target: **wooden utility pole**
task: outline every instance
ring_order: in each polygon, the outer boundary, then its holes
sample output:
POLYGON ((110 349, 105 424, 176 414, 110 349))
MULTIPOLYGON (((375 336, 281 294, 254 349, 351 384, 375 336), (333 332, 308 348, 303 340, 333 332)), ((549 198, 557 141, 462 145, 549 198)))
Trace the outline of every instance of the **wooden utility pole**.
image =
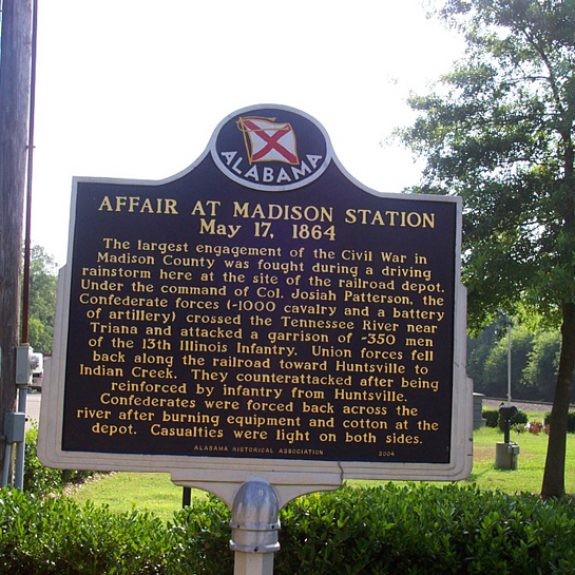
POLYGON ((15 349, 18 344, 20 284, 25 186, 31 71, 33 0, 0 0, 2 11, 1 17, 0 72, 0 348, 1 352, 0 377, 0 464, 4 457, 4 442, 3 437, 5 413, 13 410, 16 397, 15 372, 15 349))

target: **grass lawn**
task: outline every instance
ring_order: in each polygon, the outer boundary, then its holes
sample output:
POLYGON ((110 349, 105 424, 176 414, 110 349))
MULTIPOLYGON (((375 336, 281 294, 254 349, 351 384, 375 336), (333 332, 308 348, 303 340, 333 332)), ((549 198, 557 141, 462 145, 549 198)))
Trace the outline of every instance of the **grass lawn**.
MULTIPOLYGON (((519 444, 520 448, 517 470, 495 470, 495 444, 503 440, 503 434, 492 428, 484 428, 474 433, 474 465, 471 476, 463 483, 475 483, 483 490, 496 489, 512 494, 519 492, 539 493, 541 486, 548 439, 547 434, 511 433, 511 440, 519 444)), ((112 473, 98 478, 72 491, 71 497, 80 502, 90 500, 99 505, 107 505, 111 510, 121 512, 134 509, 150 511, 162 518, 167 519, 182 506, 182 489, 171 482, 169 474, 161 473, 112 473)), ((575 434, 568 434, 567 447, 566 472, 565 476, 567 493, 575 495, 575 434)), ((205 496, 205 492, 193 490, 192 499, 205 496)), ((353 484, 373 484, 374 482, 360 482, 352 481, 353 484)))
MULTIPOLYGON (((503 439, 503 435, 493 428, 484 428, 474 433, 474 465, 471 475, 467 481, 475 483, 482 489, 497 489, 509 493, 525 492, 540 493, 548 441, 548 436, 543 433, 536 435, 526 432, 518 434, 512 431, 510 439, 518 444, 520 448, 517 470, 503 470, 495 469, 495 444, 503 439)), ((565 480, 567 493, 575 494, 575 434, 567 434, 567 451, 565 480)))
MULTIPOLYGON (((182 507, 183 488, 175 485, 167 473, 147 473, 113 472, 115 473, 101 475, 72 490, 69 494, 72 498, 79 502, 91 501, 99 505, 107 505, 112 511, 122 512, 135 510, 152 512, 165 520, 170 519, 174 512, 182 507)), ((198 490, 193 490, 192 500, 198 497, 205 497, 205 492, 198 490)))

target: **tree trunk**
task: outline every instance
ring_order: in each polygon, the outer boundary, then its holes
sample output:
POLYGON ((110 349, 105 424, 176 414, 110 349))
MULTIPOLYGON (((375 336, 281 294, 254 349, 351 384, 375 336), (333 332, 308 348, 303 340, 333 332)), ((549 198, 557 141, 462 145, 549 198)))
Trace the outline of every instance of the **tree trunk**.
MULTIPOLYGON (((2 0, 2 22, 0 56, 0 347, 1 351, 0 378, 0 436, 3 435, 5 412, 13 409, 16 395, 15 378, 15 348, 18 343, 19 305, 20 291, 19 287, 22 247, 23 208, 24 204, 28 113, 30 90, 32 31, 32 0, 2 0)), ((4 444, 0 441, 0 465, 4 456, 4 444)))
POLYGON ((549 440, 541 495, 545 498, 565 496, 565 472, 566 444, 571 381, 575 367, 575 304, 568 303, 563 306, 561 331, 562 339, 558 375, 550 421, 550 427, 549 440))

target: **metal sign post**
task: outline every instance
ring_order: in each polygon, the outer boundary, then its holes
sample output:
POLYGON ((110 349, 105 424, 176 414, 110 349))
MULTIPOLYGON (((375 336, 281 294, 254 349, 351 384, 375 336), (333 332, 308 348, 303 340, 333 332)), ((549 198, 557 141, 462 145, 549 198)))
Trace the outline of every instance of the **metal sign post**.
POLYGON ((232 533, 230 547, 235 554, 234 575, 273 575, 273 569, 274 553, 279 550, 278 531, 280 527, 279 516, 279 499, 271 484, 261 480, 251 480, 241 486, 234 500, 231 523, 232 533))

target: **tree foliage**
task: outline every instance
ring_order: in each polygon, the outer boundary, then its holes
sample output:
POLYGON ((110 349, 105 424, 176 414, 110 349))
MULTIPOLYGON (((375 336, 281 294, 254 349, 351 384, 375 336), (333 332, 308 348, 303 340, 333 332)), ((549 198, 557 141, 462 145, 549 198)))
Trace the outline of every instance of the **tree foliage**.
POLYGON ((417 191, 438 194, 457 194, 464 198, 463 276, 469 295, 470 324, 476 328, 486 325, 502 310, 514 316, 520 307, 530 306, 556 327, 561 325, 561 344, 549 453, 555 467, 553 480, 544 484, 544 495, 562 495, 562 482, 558 478, 564 467, 566 427, 571 378, 575 365, 575 180, 574 176, 575 78, 575 0, 446 0, 439 15, 463 33, 466 40, 466 56, 443 78, 432 94, 411 97, 410 104, 419 113, 414 125, 403 132, 403 140, 427 159, 422 184, 417 191))
MULTIPOLYGON (((558 366, 560 346, 560 338, 557 331, 547 330, 537 333, 533 340, 532 347, 528 357, 528 362, 523 371, 523 383, 529 389, 537 389, 539 396, 548 399, 552 397, 558 366)), ((573 400, 574 391, 571 395, 573 400)))
MULTIPOLYGON (((546 402, 552 401, 557 374, 560 348, 560 333, 556 330, 539 328, 535 330, 524 325, 516 325, 508 332, 508 327, 501 328, 501 322, 497 321, 476 336, 468 339, 468 374, 474 380, 474 390, 488 396, 503 398, 507 396, 508 386, 508 346, 511 346, 511 396, 514 401, 527 400, 546 402)), ((571 401, 575 403, 575 392, 572 379, 571 401)))
MULTIPOLYGON (((489 393, 498 397, 504 397, 507 395, 508 381, 508 359, 509 345, 508 336, 502 338, 492 346, 484 364, 484 375, 485 379, 493 393, 489 393)), ((517 327, 511 331, 511 387, 512 397, 517 397, 522 383, 522 371, 521 367, 527 363, 527 358, 531 348, 532 335, 524 327, 517 327)))
POLYGON ((474 247, 465 251, 465 282, 470 290, 471 318, 475 325, 482 325, 500 308, 515 312, 518 293, 548 316, 559 318, 559 302, 575 300, 573 216, 574 212, 572 140, 575 111, 575 2, 545 2, 528 0, 472 1, 449 1, 442 13, 466 33, 467 57, 442 79, 443 90, 430 95, 411 98, 410 104, 422 114, 413 127, 404 133, 407 141, 427 159, 423 192, 461 194, 465 199, 465 245, 474 247))
POLYGON ((31 250, 30 264, 29 319, 29 342, 34 351, 46 354, 51 353, 53 340, 56 306, 56 294, 57 286, 56 265, 52 257, 40 246, 33 246, 31 250))

